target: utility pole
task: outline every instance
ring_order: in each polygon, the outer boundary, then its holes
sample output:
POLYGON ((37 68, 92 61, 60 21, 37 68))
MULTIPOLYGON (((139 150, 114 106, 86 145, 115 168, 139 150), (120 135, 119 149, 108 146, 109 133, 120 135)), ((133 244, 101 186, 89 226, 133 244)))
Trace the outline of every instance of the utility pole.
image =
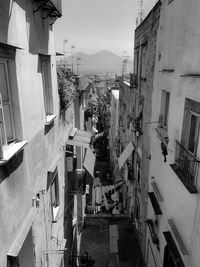
POLYGON ((138 26, 143 20, 143 4, 144 0, 139 0, 139 8, 138 17, 136 19, 136 26, 138 26))
POLYGON ((72 67, 72 72, 73 74, 73 70, 74 60, 73 49, 76 47, 72 45, 71 48, 71 53, 72 67))

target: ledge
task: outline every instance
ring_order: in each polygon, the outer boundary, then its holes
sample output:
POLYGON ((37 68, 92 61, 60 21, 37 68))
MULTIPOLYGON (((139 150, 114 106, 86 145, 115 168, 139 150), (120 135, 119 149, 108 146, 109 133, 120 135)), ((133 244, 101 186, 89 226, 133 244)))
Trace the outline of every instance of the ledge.
POLYGON ((60 206, 57 206, 55 209, 54 206, 52 212, 53 220, 52 218, 52 223, 56 223, 58 221, 59 215, 58 217, 59 214, 60 206))
POLYGON ((27 143, 27 141, 17 141, 19 142, 15 142, 11 144, 7 148, 3 153, 3 159, 0 159, 0 166, 1 166, 5 164, 13 157, 22 150, 27 143))
POLYGON ((49 125, 53 122, 57 115, 53 114, 54 115, 48 115, 46 116, 46 120, 45 125, 49 125))
POLYGON ((162 215, 162 211, 161 210, 158 202, 154 193, 153 192, 149 192, 148 195, 151 202, 152 206, 154 210, 154 213, 157 215, 162 215))
POLYGON ((174 69, 163 69, 158 72, 167 73, 173 73, 174 71, 174 69))

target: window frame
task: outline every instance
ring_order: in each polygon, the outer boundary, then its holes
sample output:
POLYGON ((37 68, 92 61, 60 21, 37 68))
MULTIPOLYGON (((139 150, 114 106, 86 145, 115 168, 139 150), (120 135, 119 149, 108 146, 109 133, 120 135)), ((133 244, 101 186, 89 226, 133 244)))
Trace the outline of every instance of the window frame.
POLYGON ((60 200, 59 187, 59 183, 58 172, 56 172, 51 182, 50 189, 51 204, 52 220, 54 222, 58 221, 57 220, 57 217, 60 206, 60 200), (55 198, 56 199, 53 199, 53 195, 55 198), (53 190, 54 190, 56 191, 53 192, 53 190), (54 192, 54 195, 53 194, 54 192))
POLYGON ((198 145, 199 147, 200 135, 200 114, 196 112, 190 110, 190 119, 188 131, 187 142, 187 147, 188 151, 194 155, 195 156, 196 156, 198 145), (191 124, 192 116, 195 116, 197 119, 197 133, 195 128, 195 135, 193 139, 194 145, 194 149, 193 151, 189 148, 190 142, 191 125, 191 124))
POLYGON ((45 124, 49 124, 55 119, 56 115, 54 114, 53 99, 52 81, 51 76, 52 78, 51 71, 51 56, 47 55, 39 54, 40 66, 40 70, 42 78, 43 93, 44 103, 45 116, 46 118, 45 124))
POLYGON ((0 109, 2 113, 2 122, 3 126, 2 126, 4 133, 5 134, 2 134, 1 132, 1 145, 3 148, 4 151, 8 144, 14 142, 16 138, 15 131, 13 116, 12 103, 11 92, 9 76, 9 64, 8 60, 4 59, 0 59, 0 64, 4 64, 6 82, 7 90, 6 94, 7 92, 8 101, 3 101, 2 98, 2 93, 0 93, 0 109), (5 116, 4 105, 6 105, 9 107, 10 115, 10 121, 9 119, 10 126, 12 133, 12 138, 10 139, 8 139, 6 128, 6 123, 5 116), (3 136, 4 135, 4 142, 3 140, 3 136), (6 103, 6 104, 3 103, 7 102, 6 103))
POLYGON ((161 93, 161 100, 160 115, 162 119, 161 123, 161 127, 165 128, 167 131, 168 125, 169 113, 170 97, 170 92, 166 90, 162 90, 161 93))

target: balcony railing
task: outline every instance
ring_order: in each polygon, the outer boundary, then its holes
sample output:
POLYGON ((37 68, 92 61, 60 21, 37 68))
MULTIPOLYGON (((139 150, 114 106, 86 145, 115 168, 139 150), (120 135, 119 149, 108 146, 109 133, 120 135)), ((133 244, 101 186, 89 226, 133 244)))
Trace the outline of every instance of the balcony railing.
POLYGON ((47 12, 46 16, 43 18, 49 17, 54 18, 55 21, 57 17, 58 18, 62 16, 62 7, 61 0, 34 0, 35 3, 38 3, 38 8, 33 12, 37 12, 40 8, 47 12))
POLYGON ((177 141, 176 142, 176 146, 175 163, 171 165, 171 166, 182 182, 191 194, 192 193, 197 193, 197 185, 199 170, 200 165, 200 161, 181 144, 177 141))

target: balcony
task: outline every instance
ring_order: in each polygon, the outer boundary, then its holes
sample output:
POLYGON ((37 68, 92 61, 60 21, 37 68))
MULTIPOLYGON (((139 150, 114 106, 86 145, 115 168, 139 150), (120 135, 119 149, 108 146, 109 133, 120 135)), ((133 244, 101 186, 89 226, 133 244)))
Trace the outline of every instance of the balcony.
POLYGON ((61 0, 34 0, 34 2, 38 4, 38 8, 33 12, 37 12, 40 8, 46 12, 46 16, 42 19, 44 19, 48 17, 52 18, 54 21, 58 18, 62 16, 62 7, 61 0))
POLYGON ((181 144, 180 143, 176 141, 175 160, 174 164, 170 165, 179 178, 186 188, 190 193, 197 193, 197 184, 199 172, 200 161, 181 144))

